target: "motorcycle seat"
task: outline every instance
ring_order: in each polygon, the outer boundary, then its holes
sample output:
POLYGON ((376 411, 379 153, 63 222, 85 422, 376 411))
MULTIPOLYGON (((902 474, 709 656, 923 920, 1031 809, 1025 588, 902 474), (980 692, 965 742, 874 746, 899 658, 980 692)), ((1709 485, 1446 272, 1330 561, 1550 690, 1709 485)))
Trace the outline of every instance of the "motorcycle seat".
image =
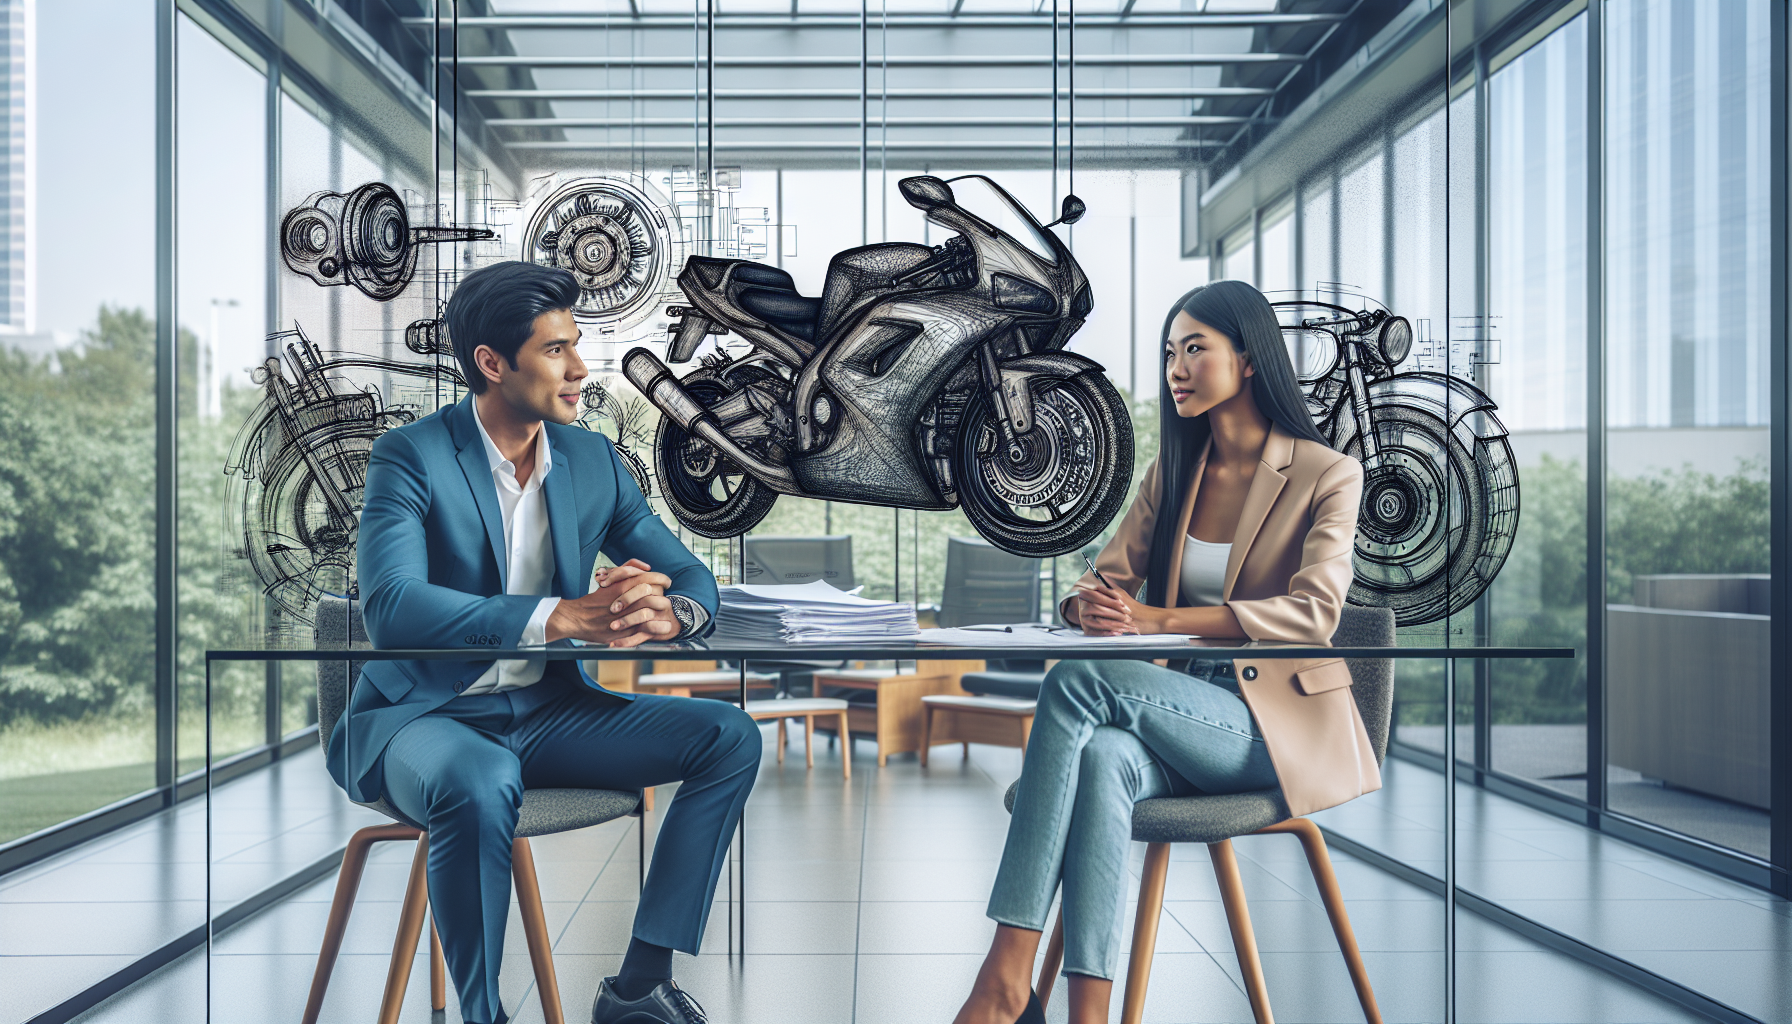
POLYGON ((777 268, 753 263, 737 264, 733 278, 736 288, 733 299, 740 308, 769 324, 807 341, 813 341, 817 316, 823 300, 804 296, 798 293, 789 274, 777 268))

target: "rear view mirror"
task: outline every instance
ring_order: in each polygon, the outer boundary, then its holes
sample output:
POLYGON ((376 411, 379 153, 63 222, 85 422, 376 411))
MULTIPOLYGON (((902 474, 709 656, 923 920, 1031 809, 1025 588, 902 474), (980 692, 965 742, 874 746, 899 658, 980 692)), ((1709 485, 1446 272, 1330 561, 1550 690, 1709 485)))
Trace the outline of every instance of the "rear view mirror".
POLYGON ((905 200, 912 206, 923 211, 928 211, 954 204, 954 196, 950 186, 939 178, 927 175, 921 175, 902 179, 899 183, 899 189, 905 200))
POLYGON ((1071 194, 1065 196, 1061 205, 1061 213, 1058 223, 1073 224, 1080 220, 1086 212, 1086 204, 1075 195, 1071 194))

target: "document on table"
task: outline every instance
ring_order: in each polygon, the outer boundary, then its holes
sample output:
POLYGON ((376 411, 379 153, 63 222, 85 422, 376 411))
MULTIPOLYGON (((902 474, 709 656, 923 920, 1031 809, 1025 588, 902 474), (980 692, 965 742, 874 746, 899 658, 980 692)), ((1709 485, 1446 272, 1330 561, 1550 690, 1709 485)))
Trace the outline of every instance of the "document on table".
POLYGON ((1134 634, 1101 637, 1085 636, 1075 627, 1053 626, 1042 623, 1022 623, 1010 625, 982 625, 966 627, 921 629, 918 641, 924 643, 979 647, 1167 647, 1188 645, 1192 638, 1184 634, 1134 634))
POLYGON ((876 601, 836 589, 822 580, 800 585, 738 585, 721 587, 714 639, 721 642, 749 642, 775 636, 790 644, 834 644, 916 640, 918 633, 914 606, 909 603, 876 601))

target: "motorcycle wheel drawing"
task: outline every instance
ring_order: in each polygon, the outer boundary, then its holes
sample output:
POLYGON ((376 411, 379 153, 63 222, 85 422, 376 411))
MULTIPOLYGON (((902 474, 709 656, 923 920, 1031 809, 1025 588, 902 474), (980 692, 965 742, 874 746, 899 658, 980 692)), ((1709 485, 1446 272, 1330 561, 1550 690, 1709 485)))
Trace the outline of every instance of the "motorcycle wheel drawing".
MULTIPOLYGON (((712 539, 741 535, 764 518, 780 494, 931 511, 961 507, 980 534, 999 548, 1028 557, 1049 557, 1078 549, 1098 537, 1125 501, 1132 467, 1132 433, 1125 403, 1098 363, 1063 349, 1092 309, 1089 282, 1066 245, 991 179, 969 174, 950 180, 918 175, 899 182, 905 200, 954 234, 938 247, 891 241, 835 254, 820 297, 802 296, 784 270, 745 261, 691 256, 677 280, 690 305, 672 308, 671 363, 687 363, 708 335, 738 336, 750 346, 739 358, 717 348, 681 379, 647 348, 632 349, 622 360, 625 377, 664 414, 654 454, 661 492, 682 526, 712 539)), ((1080 199, 1065 198, 1059 223, 1074 223, 1084 212, 1080 199)))
POLYGON ((373 441, 389 428, 414 421, 417 410, 387 405, 376 389, 360 390, 340 373, 352 367, 417 378, 422 387, 437 382, 465 385, 453 368, 345 355, 326 361, 321 351, 298 329, 273 336, 285 340, 285 361, 293 376, 287 378, 280 359, 270 358, 250 376, 267 394, 238 432, 224 471, 233 478, 229 530, 241 540, 235 554, 248 562, 261 583, 263 592, 295 622, 310 624, 315 603, 324 593, 349 594, 355 587, 355 549, 367 465, 373 441))
POLYGON ((613 393, 594 377, 584 385, 581 391, 581 413, 577 421, 578 425, 593 432, 605 433, 645 498, 653 496, 653 478, 646 462, 632 450, 633 444, 646 437, 645 432, 639 428, 627 411, 618 407, 613 393), (597 424, 602 419, 609 419, 614 426, 614 434, 601 430, 597 424))
POLYGON ((1520 505, 1519 479, 1507 432, 1494 414, 1497 405, 1475 385, 1452 375, 1427 371, 1395 372, 1413 345, 1411 323, 1382 309, 1353 310, 1323 301, 1273 302, 1317 427, 1335 449, 1363 463, 1364 486, 1355 546, 1355 577, 1347 599, 1353 604, 1393 608, 1399 626, 1439 621, 1472 605, 1490 585, 1509 554, 1517 528, 1520 505))

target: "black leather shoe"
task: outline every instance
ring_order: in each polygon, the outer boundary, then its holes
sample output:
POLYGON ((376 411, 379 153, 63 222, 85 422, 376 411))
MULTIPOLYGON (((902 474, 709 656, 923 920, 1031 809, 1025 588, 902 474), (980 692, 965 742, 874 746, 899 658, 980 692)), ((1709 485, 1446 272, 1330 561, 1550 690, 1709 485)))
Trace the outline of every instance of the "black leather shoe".
POLYGON ((615 977, 608 977, 599 986, 592 1013, 592 1024, 707 1024, 708 1019, 698 1003, 670 980, 661 983, 646 995, 637 1000, 627 1001, 620 998, 614 990, 615 977))
POLYGON ((1028 1005, 1016 1022, 1016 1024, 1046 1024, 1046 1016, 1036 992, 1030 991, 1028 1005))

